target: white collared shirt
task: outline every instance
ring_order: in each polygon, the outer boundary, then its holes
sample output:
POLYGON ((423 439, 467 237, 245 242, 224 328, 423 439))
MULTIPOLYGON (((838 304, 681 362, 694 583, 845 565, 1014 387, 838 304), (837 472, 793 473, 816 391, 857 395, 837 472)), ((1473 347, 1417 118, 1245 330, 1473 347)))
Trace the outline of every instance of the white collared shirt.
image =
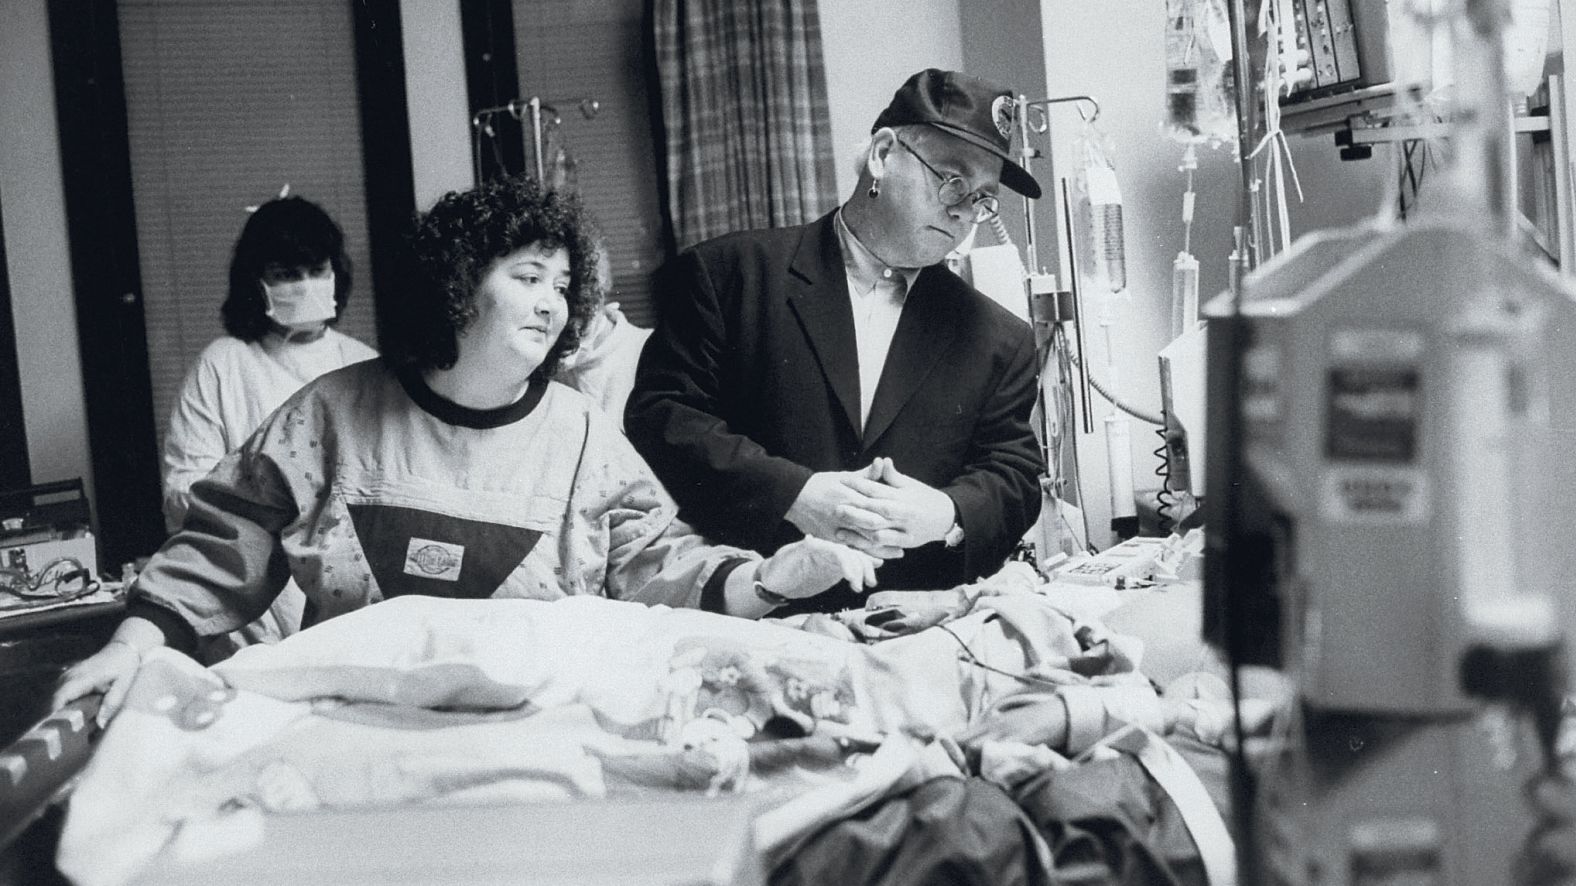
POLYGON ((855 237, 846 225, 839 209, 835 221, 846 274, 855 330, 860 389, 860 412, 861 432, 867 423, 873 400, 908 293, 920 269, 889 268, 855 237))

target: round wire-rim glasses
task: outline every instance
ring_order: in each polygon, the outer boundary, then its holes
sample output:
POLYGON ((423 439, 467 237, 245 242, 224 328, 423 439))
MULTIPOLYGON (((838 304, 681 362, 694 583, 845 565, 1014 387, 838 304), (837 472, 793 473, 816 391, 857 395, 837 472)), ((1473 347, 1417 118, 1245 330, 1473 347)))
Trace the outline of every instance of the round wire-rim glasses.
POLYGON ((977 224, 986 223, 999 214, 999 200, 995 195, 971 192, 962 176, 942 174, 910 145, 901 138, 894 135, 894 141, 910 153, 922 166, 939 180, 938 197, 945 208, 952 208, 972 198, 973 221, 977 224))

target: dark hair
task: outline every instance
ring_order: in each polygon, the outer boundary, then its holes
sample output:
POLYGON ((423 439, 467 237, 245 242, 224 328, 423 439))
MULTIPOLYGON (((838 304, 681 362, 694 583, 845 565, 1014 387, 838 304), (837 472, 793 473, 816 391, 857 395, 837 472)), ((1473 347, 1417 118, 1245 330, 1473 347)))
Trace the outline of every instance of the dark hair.
POLYGON ((352 283, 352 270, 341 229, 320 206, 303 198, 291 196, 268 201, 251 213, 236 242, 230 264, 228 294, 220 310, 227 334, 244 341, 258 341, 275 326, 265 313, 267 308, 260 285, 265 266, 272 263, 289 268, 312 266, 328 260, 334 272, 336 315, 329 323, 336 323, 346 307, 352 283))
POLYGON ((449 369, 458 359, 458 338, 477 317, 476 288, 494 261, 533 244, 546 249, 566 249, 571 272, 566 328, 531 377, 534 381, 550 378, 565 355, 577 348, 581 335, 598 308, 601 296, 597 283, 598 249, 593 225, 578 200, 571 194, 542 190, 533 178, 518 176, 492 180, 466 192, 449 192, 417 220, 410 238, 409 272, 401 275, 400 293, 389 307, 393 315, 385 330, 383 354, 396 365, 419 369, 449 369))

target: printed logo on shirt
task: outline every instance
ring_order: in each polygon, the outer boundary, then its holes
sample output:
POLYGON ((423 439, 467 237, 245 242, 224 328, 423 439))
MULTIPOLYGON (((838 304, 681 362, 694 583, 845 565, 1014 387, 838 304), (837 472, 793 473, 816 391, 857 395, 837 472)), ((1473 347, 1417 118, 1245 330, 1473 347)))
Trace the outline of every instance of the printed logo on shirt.
POLYGON ((371 503, 348 503, 357 545, 375 582, 377 597, 387 599, 406 594, 472 599, 491 597, 532 551, 542 532, 502 524, 466 519, 426 509, 371 503))
POLYGON ((463 546, 414 537, 408 542, 404 570, 404 574, 444 581, 458 581, 465 550, 463 546))

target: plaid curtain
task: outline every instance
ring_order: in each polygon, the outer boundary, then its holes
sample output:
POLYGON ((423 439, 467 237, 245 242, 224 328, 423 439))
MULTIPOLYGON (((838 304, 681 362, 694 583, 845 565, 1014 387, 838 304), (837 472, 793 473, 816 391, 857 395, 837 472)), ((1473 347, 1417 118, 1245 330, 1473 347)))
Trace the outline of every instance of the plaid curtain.
POLYGON ((831 209, 837 199, 820 31, 816 0, 653 0, 652 21, 665 141, 669 219, 678 249, 727 232, 804 223, 831 209))

